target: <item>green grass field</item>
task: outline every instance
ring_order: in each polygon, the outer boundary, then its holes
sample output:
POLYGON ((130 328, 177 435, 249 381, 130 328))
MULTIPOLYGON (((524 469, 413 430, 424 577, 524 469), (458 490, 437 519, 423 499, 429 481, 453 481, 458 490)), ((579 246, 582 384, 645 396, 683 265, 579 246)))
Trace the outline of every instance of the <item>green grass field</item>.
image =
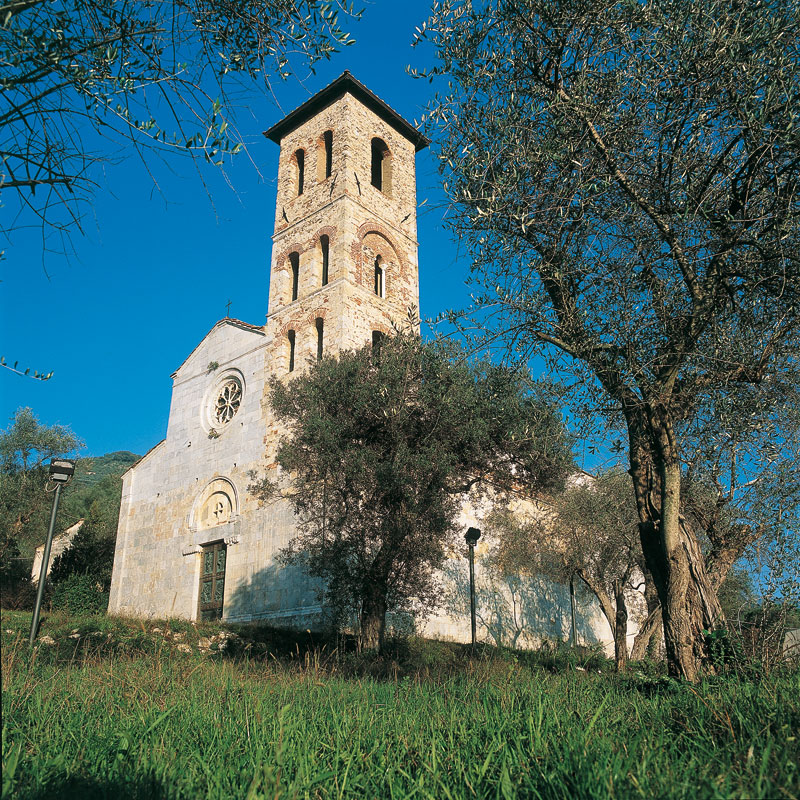
POLYGON ((28 614, 2 613, 3 798, 392 798, 729 798, 800 798, 800 676, 795 669, 749 681, 725 676, 694 687, 640 674, 621 677, 594 669, 578 670, 568 660, 487 650, 472 660, 467 649, 456 645, 416 642, 378 668, 351 654, 341 660, 325 645, 302 650, 300 643, 244 631, 227 652, 216 651, 215 626, 122 622, 101 618, 47 617, 41 632, 56 641, 30 652, 27 645, 28 614))

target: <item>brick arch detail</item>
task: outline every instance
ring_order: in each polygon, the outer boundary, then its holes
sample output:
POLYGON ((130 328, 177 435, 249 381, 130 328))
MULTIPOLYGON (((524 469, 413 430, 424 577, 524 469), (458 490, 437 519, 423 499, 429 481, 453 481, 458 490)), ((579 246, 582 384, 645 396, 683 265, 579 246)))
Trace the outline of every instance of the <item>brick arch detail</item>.
MULTIPOLYGON (((384 226, 374 222, 365 222, 357 229, 357 237, 351 248, 351 255, 355 270, 356 283, 363 287, 364 266, 363 242, 367 235, 373 233, 385 239, 397 257, 398 262, 397 266, 400 276, 404 281, 408 281, 408 264, 401 251, 396 245, 392 234, 384 226)), ((386 277, 387 281, 386 289, 388 294, 391 287, 392 277, 389 272, 386 277)))
POLYGON ((281 339, 287 335, 289 330, 295 330, 296 333, 304 327, 304 320, 299 317, 294 317, 283 325, 280 330, 279 335, 281 339))
POLYGON ((292 245, 284 249, 277 258, 275 264, 277 269, 285 265, 288 269, 288 258, 291 253, 296 252, 301 255, 306 250, 301 243, 294 241, 292 245))
POLYGON ((378 331, 382 333, 388 337, 393 336, 396 331, 392 328, 382 323, 372 322, 371 325, 371 331, 378 331))
MULTIPOLYGON (((304 248, 299 242, 295 241, 278 255, 275 260, 275 278, 280 270, 284 269, 288 271, 290 269, 289 262, 289 255, 295 251, 300 255, 304 252, 304 248)), ((282 280, 276 293, 275 298, 279 306, 286 305, 289 301, 285 286, 282 280)))
POLYGON ((320 307, 309 314, 305 320, 305 324, 311 327, 314 327, 316 323, 316 319, 320 318, 324 320, 326 319, 327 309, 322 307, 320 307))
POLYGON ((308 249, 314 248, 318 246, 323 235, 328 235, 331 246, 335 240, 337 232, 337 228, 333 226, 324 226, 315 233, 309 242, 308 249))

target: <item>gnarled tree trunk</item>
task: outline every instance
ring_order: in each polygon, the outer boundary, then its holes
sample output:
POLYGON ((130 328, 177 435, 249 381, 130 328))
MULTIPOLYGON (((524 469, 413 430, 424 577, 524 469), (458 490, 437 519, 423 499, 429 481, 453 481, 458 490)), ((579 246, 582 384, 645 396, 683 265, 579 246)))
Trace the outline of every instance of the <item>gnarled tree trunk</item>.
POLYGON ((372 586, 363 599, 360 617, 360 645, 362 650, 373 650, 382 651, 384 646, 385 624, 387 607, 386 592, 381 590, 381 587, 372 586))
POLYGON ((625 585, 623 581, 614 581, 615 611, 614 639, 615 651, 615 663, 617 672, 624 672, 626 668, 628 659, 627 640, 627 629, 628 615, 624 591, 625 585))
POLYGON ((647 656, 652 641, 662 634, 662 610, 659 602, 656 602, 654 607, 649 609, 648 615, 634 639, 633 645, 631 649, 630 658, 633 661, 638 661, 643 659, 647 656))
POLYGON ((654 413, 645 419, 640 408, 626 410, 631 447, 630 451, 631 475, 633 480, 640 520, 640 534, 643 552, 661 603, 664 636, 669 674, 692 681, 697 679, 700 666, 706 657, 704 630, 712 630, 724 622, 718 599, 705 569, 704 560, 694 533, 681 523, 681 472, 677 448, 669 421, 654 413))

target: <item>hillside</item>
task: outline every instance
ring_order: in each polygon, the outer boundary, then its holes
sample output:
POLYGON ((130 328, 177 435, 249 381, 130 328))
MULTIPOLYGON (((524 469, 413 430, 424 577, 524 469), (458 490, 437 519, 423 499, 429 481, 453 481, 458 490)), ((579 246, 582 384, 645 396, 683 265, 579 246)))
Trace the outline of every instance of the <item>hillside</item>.
POLYGON ((102 456, 82 458, 77 461, 75 475, 65 491, 63 514, 59 515, 59 529, 63 529, 83 517, 87 517, 91 510, 105 520, 108 527, 115 528, 118 514, 121 495, 121 476, 141 457, 128 451, 116 451, 102 456))
POLYGON ((88 457, 79 459, 77 463, 76 477, 87 477, 91 476, 93 480, 100 480, 107 475, 120 476, 141 457, 129 451, 116 451, 97 457, 88 457))

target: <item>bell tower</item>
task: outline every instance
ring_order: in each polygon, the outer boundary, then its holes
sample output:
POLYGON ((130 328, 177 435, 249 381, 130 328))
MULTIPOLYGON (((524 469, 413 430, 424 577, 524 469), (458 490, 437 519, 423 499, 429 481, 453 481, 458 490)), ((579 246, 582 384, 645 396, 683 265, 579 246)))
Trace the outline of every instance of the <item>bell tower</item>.
POLYGON ((409 307, 418 307, 419 297, 416 223, 415 153, 429 144, 427 139, 354 77, 347 71, 264 133, 280 146, 277 201, 271 265, 267 331, 272 341, 268 369, 279 376, 298 370, 324 354, 361 346, 391 332, 393 324, 406 320, 409 307))

